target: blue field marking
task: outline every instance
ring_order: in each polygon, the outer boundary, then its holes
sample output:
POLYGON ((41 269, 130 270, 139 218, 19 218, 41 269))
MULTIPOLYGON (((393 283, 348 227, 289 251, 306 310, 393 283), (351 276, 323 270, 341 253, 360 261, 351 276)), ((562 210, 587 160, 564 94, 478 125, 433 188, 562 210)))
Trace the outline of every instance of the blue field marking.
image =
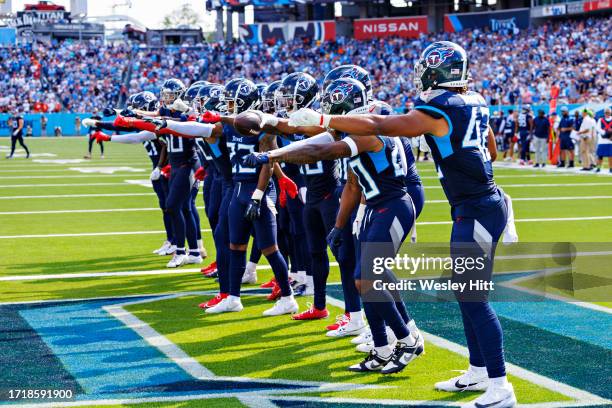
MULTIPOLYGON (((267 390, 302 390, 310 387, 291 384, 268 383, 255 381, 235 381, 219 379, 201 380, 191 377, 173 362, 129 328, 103 310, 101 307, 123 303, 129 299, 103 300, 55 303, 35 306, 28 305, 18 312, 38 335, 70 374, 78 383, 84 392, 76 397, 80 400, 118 398, 131 398, 167 396, 237 392, 247 392, 267 390)), ((130 297, 129 301, 138 300, 130 297)))

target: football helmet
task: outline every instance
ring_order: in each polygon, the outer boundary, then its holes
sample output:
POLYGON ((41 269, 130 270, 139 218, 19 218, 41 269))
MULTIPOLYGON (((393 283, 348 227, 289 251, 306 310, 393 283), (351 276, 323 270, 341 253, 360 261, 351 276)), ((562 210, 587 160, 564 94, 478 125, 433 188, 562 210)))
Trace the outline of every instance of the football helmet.
POLYGON ((176 100, 182 97, 186 90, 184 83, 178 79, 173 78, 165 81, 161 87, 160 96, 160 100, 163 105, 170 105, 176 100))
POLYGON ((159 105, 158 98, 153 93, 148 91, 144 91, 134 95, 130 105, 127 105, 131 108, 150 112, 158 111, 159 105))
POLYGON ((276 107, 277 111, 285 111, 289 113, 296 111, 299 109, 311 107, 314 102, 318 99, 318 93, 319 89, 315 79, 309 74, 302 72, 297 72, 289 75, 283 79, 275 94, 276 107))
POLYGON ((225 102, 229 114, 238 114, 253 108, 258 104, 259 96, 256 85, 250 80, 243 78, 237 78, 229 81, 225 86, 223 97, 223 101, 225 102))
POLYGON ((321 101, 322 114, 335 115, 342 115, 350 113, 366 113, 368 109, 367 93, 364 85, 358 80, 351 78, 340 78, 331 82, 325 90, 324 94, 321 101))
POLYGON ((261 97, 261 101, 260 108, 263 112, 271 114, 275 112, 275 92, 279 87, 282 81, 278 80, 271 83, 265 88, 261 97))
POLYGON ((257 104, 256 109, 261 109, 262 103, 263 94, 266 88, 267 88, 267 84, 263 83, 260 83, 256 84, 259 99, 257 104))
POLYGON ((201 113, 208 111, 217 112, 223 114, 227 114, 227 108, 223 100, 224 86, 219 84, 210 84, 201 87, 194 101, 195 108, 201 113))
POLYGON ((355 79, 364 85, 369 100, 373 100, 372 82, 368 71, 361 67, 356 65, 349 64, 347 65, 342 65, 335 68, 328 72, 323 81, 323 89, 326 89, 335 79, 344 78, 351 78, 355 79))
MULTIPOLYGON (((205 84, 201 84, 195 83, 188 88, 182 97, 182 100, 186 103, 190 105, 193 103, 199 91, 204 85, 205 84)), ((203 81, 199 81, 197 82, 201 82, 203 81)))
POLYGON ((438 41, 428 46, 423 52, 415 65, 414 72, 414 83, 418 92, 426 91, 439 88, 462 88, 467 86, 469 79, 469 62, 466 51, 462 47, 455 43, 448 41, 438 41))

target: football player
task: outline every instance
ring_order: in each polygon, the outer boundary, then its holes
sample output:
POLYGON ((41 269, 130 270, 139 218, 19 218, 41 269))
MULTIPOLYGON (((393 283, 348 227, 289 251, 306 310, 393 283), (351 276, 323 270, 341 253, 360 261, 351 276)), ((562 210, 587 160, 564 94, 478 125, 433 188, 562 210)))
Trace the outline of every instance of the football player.
MULTIPOLYGON (((163 221, 166 234, 166 240, 159 249, 153 251, 153 253, 164 256, 174 254, 176 247, 173 242, 173 234, 172 221, 170 215, 166 210, 166 199, 168 192, 168 178, 162 177, 161 164, 165 162, 166 152, 166 145, 159 140, 156 135, 150 132, 141 132, 137 135, 133 134, 106 135, 99 130, 106 130, 124 133, 133 131, 129 128, 116 127, 111 121, 101 121, 97 115, 83 120, 83 125, 90 128, 91 140, 101 143, 105 141, 117 143, 142 143, 152 163, 153 167, 150 178, 155 192, 158 198, 158 203, 163 215, 163 221)), ((158 99, 153 93, 146 91, 129 96, 125 110, 121 113, 128 116, 132 110, 153 111, 158 110, 158 99)))
POLYGON ((530 105, 523 105, 522 112, 518 115, 517 122, 517 127, 521 149, 520 154, 520 159, 519 164, 524 165, 528 162, 530 155, 530 140, 532 136, 534 128, 534 120, 531 114, 531 110, 530 105))
MULTIPOLYGON (((402 140, 377 136, 353 138, 350 134, 341 134, 342 140, 335 142, 329 133, 323 133, 315 138, 329 137, 328 143, 311 144, 304 143, 298 148, 298 144, 266 153, 251 154, 244 163, 250 165, 280 161, 307 163, 323 159, 328 160, 348 157, 347 182, 342 192, 340 208, 333 227, 329 233, 327 239, 332 249, 339 247, 345 238, 344 229, 364 196, 366 219, 359 232, 359 241, 368 258, 367 252, 375 251, 377 256, 394 257, 415 222, 414 206, 410 197, 407 193, 405 181, 407 167, 402 140), (376 243, 376 249, 369 249, 368 243, 376 243)), ((423 352, 424 344, 417 331, 413 334, 406 323, 412 320, 399 296, 386 290, 381 291, 375 296, 371 295, 371 279, 361 274, 362 269, 373 270, 366 260, 366 265, 357 264, 352 282, 364 296, 364 307, 374 341, 374 347, 364 361, 348 368, 352 371, 380 371, 388 374, 401 371, 407 364, 423 352), (390 327, 397 341, 394 349, 390 346, 386 331, 386 324, 390 327)), ((324 114, 343 115, 349 113, 364 113, 369 111, 365 86, 353 78, 339 78, 329 84, 322 99, 321 106, 324 114)), ((388 279, 394 279, 391 272, 387 271, 388 279)), ((266 118, 268 123, 278 119, 266 118)))
MULTIPOLYGON (((452 208, 451 255, 453 259, 468 257, 484 259, 485 267, 481 270, 470 269, 463 274, 453 273, 453 281, 464 281, 477 276, 481 279, 491 280, 495 247, 506 226, 507 220, 507 209, 502 192, 494 182, 490 154, 487 147, 487 139, 494 139, 488 125, 489 109, 481 94, 468 91, 469 63, 466 51, 459 45, 446 41, 432 43, 424 50, 415 67, 415 84, 420 94, 415 103, 415 110, 403 115, 384 116, 372 115, 356 115, 336 116, 323 114, 309 109, 302 109, 290 116, 290 124, 296 126, 322 126, 355 135, 379 135, 416 137, 424 134, 430 147, 442 186, 452 208)), ((488 301, 486 291, 455 292, 462 316, 469 353, 470 366, 467 372, 455 378, 436 384, 436 388, 444 391, 487 390, 465 407, 489 406, 499 408, 516 406, 516 399, 512 385, 507 381, 503 348, 503 336, 500 322, 488 301)))
MULTIPOLYGON (((271 267, 281 291, 281 296, 274 306, 263 313, 265 317, 296 312, 298 307, 289 285, 287 265, 278 248, 276 241, 276 223, 274 212, 273 199, 268 198, 268 194, 276 194, 270 181, 271 167, 256 169, 242 167, 242 160, 249 152, 263 150, 273 143, 274 138, 264 134, 241 134, 232 127, 233 118, 207 112, 200 119, 214 124, 160 120, 136 120, 124 118, 130 125, 145 130, 166 130, 187 138, 202 137, 213 140, 224 139, 228 150, 234 186, 228 210, 230 253, 230 295, 214 306, 206 309, 207 313, 237 312, 243 309, 240 297, 240 287, 246 264, 246 250, 249 237, 253 229, 258 246, 266 257, 271 267)), ((241 78, 229 81, 225 86, 224 98, 229 114, 236 114, 250 109, 259 101, 255 85, 251 81, 241 78)))

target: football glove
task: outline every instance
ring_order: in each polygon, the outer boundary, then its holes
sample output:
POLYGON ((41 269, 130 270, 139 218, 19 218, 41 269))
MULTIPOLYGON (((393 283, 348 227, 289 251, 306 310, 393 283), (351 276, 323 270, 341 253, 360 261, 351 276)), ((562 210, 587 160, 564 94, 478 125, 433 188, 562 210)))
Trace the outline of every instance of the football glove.
POLYGON ((302 108, 297 111, 293 113, 289 114, 289 126, 317 126, 328 127, 331 119, 331 115, 323 115, 309 108, 302 108))
POLYGON ((244 157, 242 164, 246 167, 257 167, 261 165, 269 163, 269 156, 267 152, 260 153, 254 152, 256 153, 251 153, 244 157))
POLYGON ((338 247, 342 244, 343 239, 342 238, 342 230, 336 227, 333 227, 327 237, 327 241, 330 247, 330 248, 334 249, 338 247))
POLYGON ((244 215, 248 220, 253 221, 259 218, 261 214, 261 199, 251 199, 251 200, 248 205, 244 215))
POLYGON ((161 168, 161 174, 167 179, 169 179, 171 174, 171 165, 169 164, 161 168))
POLYGON ((94 127, 97 125, 97 121, 90 118, 87 118, 82 121, 82 125, 86 127, 94 127))
POLYGON ((361 228, 361 227, 365 213, 365 207, 367 207, 363 204, 359 204, 355 219, 352 225, 352 233, 358 240, 361 228))
POLYGON ((159 167, 155 167, 151 173, 150 178, 151 181, 155 181, 160 179, 161 175, 161 170, 159 167))
POLYGON ((114 116, 116 113, 114 109, 108 107, 103 109, 102 114, 105 118, 106 117, 114 116))
POLYGON ((293 199, 297 196, 298 192, 298 189, 296 184, 289 178, 285 176, 278 179, 278 181, 279 187, 281 192, 285 192, 289 197, 293 199))
POLYGON ((190 108, 189 107, 186 103, 179 98, 172 103, 169 107, 171 110, 178 111, 183 113, 188 112, 190 108))
POLYGON ((111 141, 111 136, 109 135, 107 135, 100 131, 97 131, 92 134, 92 138, 94 138, 98 144, 99 143, 111 141))
POLYGON ((206 170, 203 167, 199 167, 194 174, 194 177, 196 180, 203 181, 207 174, 206 170))
POLYGON ((286 191, 282 190, 280 192, 279 199, 279 203, 281 208, 285 208, 287 204, 287 195, 286 191))
POLYGON ((213 124, 221 121, 221 116, 219 113, 215 113, 210 111, 205 111, 200 117, 200 121, 204 123, 208 123, 213 124))

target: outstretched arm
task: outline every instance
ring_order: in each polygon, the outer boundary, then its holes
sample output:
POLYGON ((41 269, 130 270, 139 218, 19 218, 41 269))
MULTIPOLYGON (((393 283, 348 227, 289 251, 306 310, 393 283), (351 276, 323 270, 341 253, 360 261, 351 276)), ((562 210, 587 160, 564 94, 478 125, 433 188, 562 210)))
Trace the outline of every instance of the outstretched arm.
POLYGON ((317 125, 358 136, 380 135, 402 137, 417 137, 423 134, 430 134, 434 136, 445 136, 449 130, 449 125, 444 118, 436 119, 416 109, 406 114, 385 116, 381 115, 324 115, 309 109, 302 109, 290 115, 289 124, 297 126, 310 126, 317 125))

